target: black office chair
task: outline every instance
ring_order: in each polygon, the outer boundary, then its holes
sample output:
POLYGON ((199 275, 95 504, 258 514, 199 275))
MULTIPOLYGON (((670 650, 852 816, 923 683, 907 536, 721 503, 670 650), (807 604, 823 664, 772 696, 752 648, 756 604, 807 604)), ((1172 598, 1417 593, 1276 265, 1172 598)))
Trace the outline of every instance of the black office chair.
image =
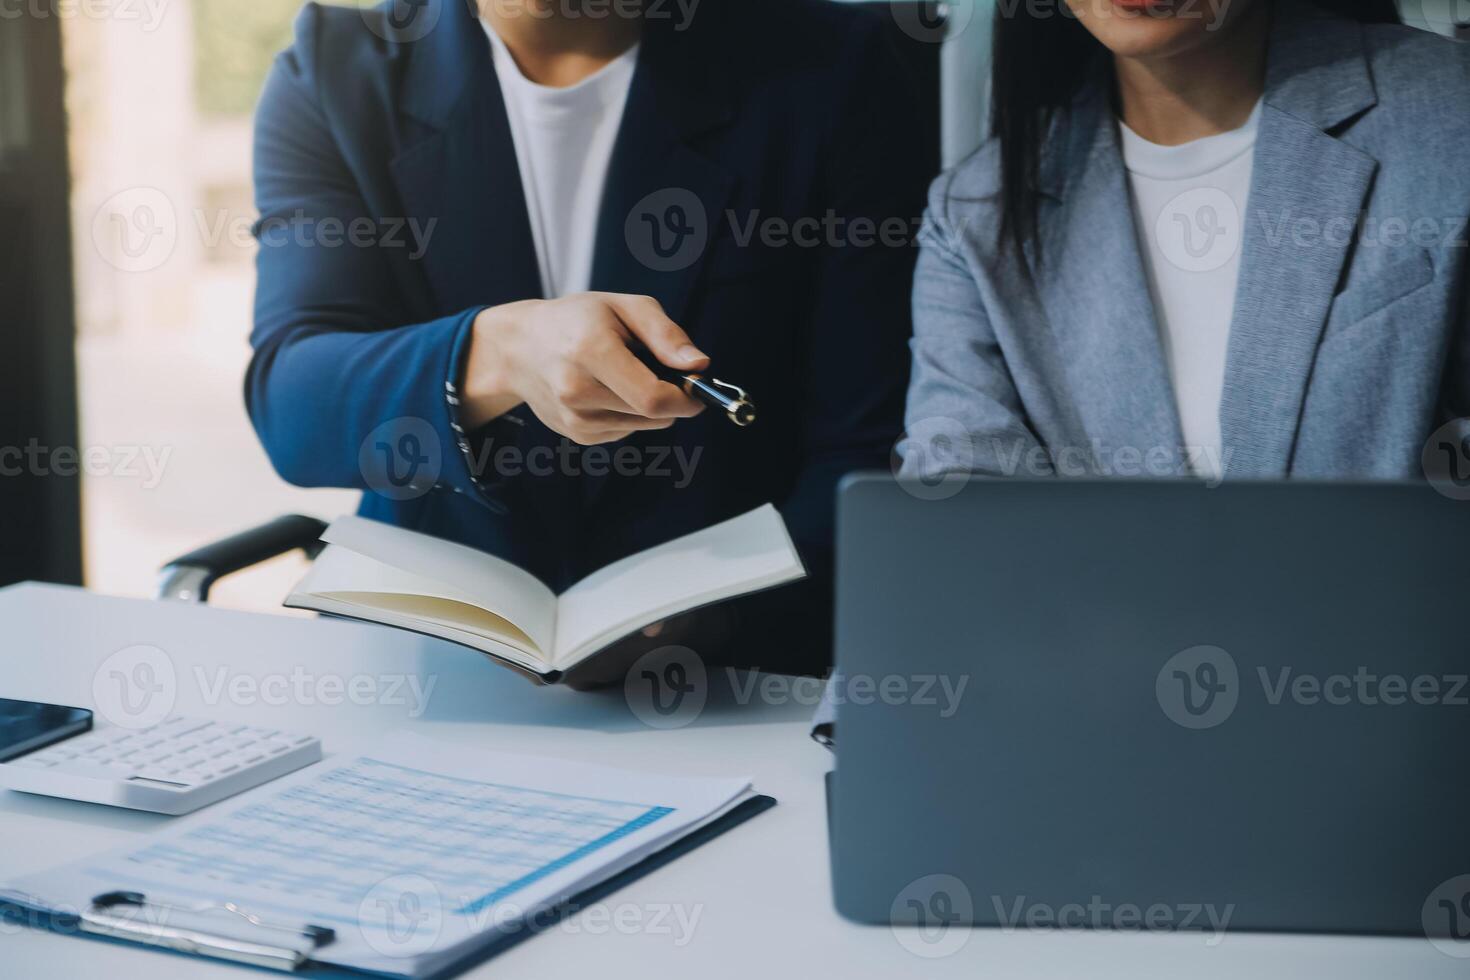
POLYGON ((216 580, 299 548, 310 558, 315 558, 323 546, 320 537, 327 527, 325 522, 308 516, 288 515, 202 547, 171 561, 162 568, 156 594, 159 599, 207 603, 210 590, 216 580))
MULTIPOLYGON (((327 524, 317 519, 300 515, 288 515, 207 545, 172 560, 162 568, 156 594, 159 599, 206 603, 212 586, 218 579, 300 548, 309 558, 315 558, 323 546, 319 539, 327 524)), ((922 97, 915 111, 920 113, 924 141, 916 151, 928 154, 929 172, 938 173, 940 166, 941 112, 940 91, 940 49, 947 19, 947 5, 937 0, 876 0, 889 10, 888 22, 896 47, 910 68, 922 97)))

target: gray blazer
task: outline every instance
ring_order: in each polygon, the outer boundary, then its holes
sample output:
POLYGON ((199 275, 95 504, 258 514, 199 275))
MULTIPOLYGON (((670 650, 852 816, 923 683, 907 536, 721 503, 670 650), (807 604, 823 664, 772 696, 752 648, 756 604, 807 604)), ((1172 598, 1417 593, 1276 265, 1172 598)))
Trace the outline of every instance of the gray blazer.
MULTIPOLYGON (((1402 478, 1419 476, 1425 440, 1440 422, 1470 414, 1470 298, 1467 294, 1467 219, 1470 215, 1470 47, 1398 26, 1365 26, 1331 17, 1299 0, 1277 0, 1242 248, 1220 415, 1226 478, 1402 478)), ((903 453, 905 474, 928 477, 967 470, 998 475, 1186 475, 1191 472, 1135 230, 1106 79, 1099 77, 1051 127, 1042 155, 1037 248, 1020 255, 999 248, 999 156, 993 139, 931 188, 914 293, 914 370, 903 453)))

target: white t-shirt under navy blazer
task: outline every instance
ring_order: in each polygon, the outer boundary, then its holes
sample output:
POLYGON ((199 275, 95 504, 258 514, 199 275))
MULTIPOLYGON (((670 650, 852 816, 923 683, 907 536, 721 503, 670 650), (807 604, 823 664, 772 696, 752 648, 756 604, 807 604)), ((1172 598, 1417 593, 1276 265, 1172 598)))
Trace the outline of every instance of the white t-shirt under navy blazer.
POLYGON ((511 131, 537 257, 544 298, 552 299, 590 289, 598 217, 610 162, 636 66, 638 48, 636 44, 588 77, 568 87, 549 87, 526 79, 503 40, 485 23, 511 131))

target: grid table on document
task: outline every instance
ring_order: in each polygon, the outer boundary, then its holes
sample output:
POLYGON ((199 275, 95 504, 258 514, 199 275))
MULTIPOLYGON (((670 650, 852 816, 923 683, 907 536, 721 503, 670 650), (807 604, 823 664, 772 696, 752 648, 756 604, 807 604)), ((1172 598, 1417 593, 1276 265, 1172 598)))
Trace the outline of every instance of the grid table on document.
POLYGON ((353 905, 378 882, 395 875, 419 875, 429 880, 445 895, 464 899, 463 912, 481 909, 672 812, 668 807, 567 795, 445 776, 364 757, 186 834, 142 849, 128 858, 140 870, 147 868, 198 878, 201 884, 228 882, 353 905))

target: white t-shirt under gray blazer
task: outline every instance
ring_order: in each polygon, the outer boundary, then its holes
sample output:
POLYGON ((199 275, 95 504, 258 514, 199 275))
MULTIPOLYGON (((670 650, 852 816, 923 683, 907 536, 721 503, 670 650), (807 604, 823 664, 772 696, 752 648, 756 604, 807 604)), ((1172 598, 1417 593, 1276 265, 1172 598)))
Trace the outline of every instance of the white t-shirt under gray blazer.
MULTIPOLYGON (((1466 231, 1470 200, 1470 47, 1397 25, 1366 25, 1330 16, 1300 0, 1280 0, 1274 6, 1264 99, 1259 109, 1249 189, 1237 236, 1239 268, 1219 402, 1219 459, 1225 478, 1417 478, 1426 440, 1442 422, 1470 414, 1470 353, 1466 231)), ((1003 476, 1051 475, 1186 476, 1194 472, 1143 260, 1106 72, 1101 72, 1049 130, 1041 156, 1038 240, 1020 254, 1000 244, 999 146, 992 140, 932 186, 914 292, 914 371, 908 401, 904 473, 931 476, 962 469, 1003 476)))

